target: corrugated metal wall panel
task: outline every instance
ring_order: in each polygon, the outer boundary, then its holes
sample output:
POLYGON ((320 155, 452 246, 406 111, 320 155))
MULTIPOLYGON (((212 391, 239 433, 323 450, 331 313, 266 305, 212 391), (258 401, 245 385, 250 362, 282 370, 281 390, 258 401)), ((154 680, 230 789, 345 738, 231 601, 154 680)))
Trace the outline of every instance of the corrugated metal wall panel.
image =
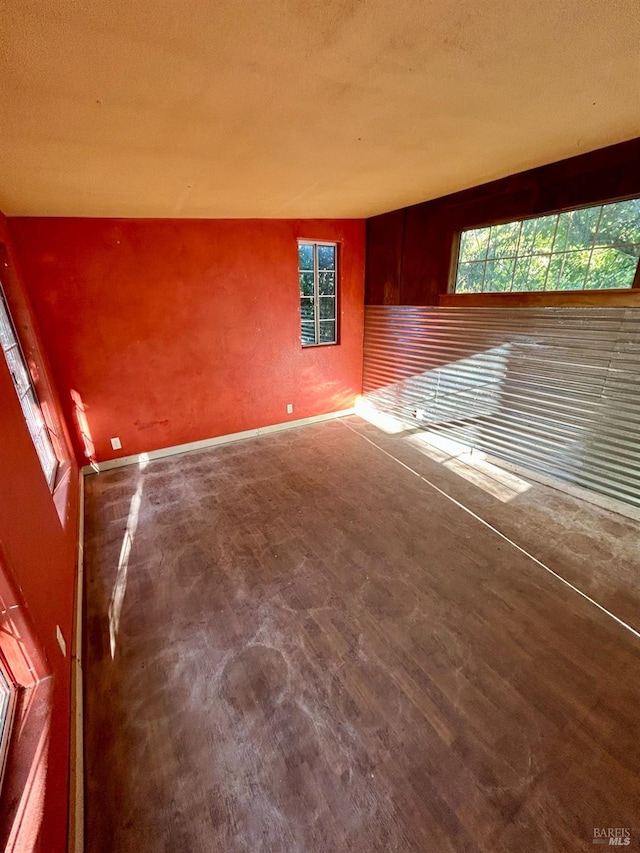
POLYGON ((442 308, 403 306, 367 306, 365 315, 364 394, 370 405, 414 427, 427 427, 506 461, 640 507, 640 308, 442 308))

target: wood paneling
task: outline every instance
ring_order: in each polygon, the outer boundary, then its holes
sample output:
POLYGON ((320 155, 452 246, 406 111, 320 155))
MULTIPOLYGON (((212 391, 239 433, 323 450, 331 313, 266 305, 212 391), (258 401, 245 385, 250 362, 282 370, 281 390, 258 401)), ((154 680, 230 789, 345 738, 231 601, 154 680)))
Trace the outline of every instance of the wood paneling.
POLYGON ((400 286, 400 304, 418 304, 421 298, 437 298, 439 280, 442 274, 442 259, 438 252, 437 242, 440 226, 437 210, 428 205, 409 209, 405 218, 405 238, 403 249, 402 276, 400 286))
POLYGON ((400 284, 402 277, 401 265, 403 257, 405 211, 399 210, 367 221, 367 245, 365 278, 370 284, 371 296, 375 304, 398 304, 400 297, 400 284))
POLYGON ((623 197, 640 196, 640 138, 515 175, 458 193, 371 218, 367 223, 367 256, 365 298, 367 304, 404 304, 437 305, 441 294, 447 293, 450 272, 457 253, 457 235, 463 229, 569 209, 623 197))

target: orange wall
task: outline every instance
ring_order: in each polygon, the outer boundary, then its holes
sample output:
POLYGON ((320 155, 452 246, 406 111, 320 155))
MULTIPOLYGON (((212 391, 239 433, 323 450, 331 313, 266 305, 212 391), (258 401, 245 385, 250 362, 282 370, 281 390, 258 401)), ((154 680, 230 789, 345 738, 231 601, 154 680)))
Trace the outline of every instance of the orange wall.
MULTIPOLYGON (((55 853, 65 850, 67 814, 70 707, 70 661, 78 529, 78 471, 74 462, 68 469, 65 484, 57 496, 62 512, 57 511, 25 423, 5 360, 0 356, 0 568, 19 590, 18 599, 26 604, 29 619, 45 657, 44 670, 54 674, 49 736, 38 767, 33 767, 32 785, 33 797, 37 797, 38 773, 46 772, 44 810, 40 816, 39 802, 30 801, 23 820, 23 830, 33 829, 40 837, 35 849, 55 853), (60 626, 67 644, 67 658, 63 656, 56 640, 56 625, 60 626)), ((47 377, 47 365, 39 346, 39 337, 11 248, 5 219, 0 213, 0 241, 7 249, 0 272, 5 292, 43 403, 47 405, 54 420, 60 415, 55 391, 47 377)), ((3 840, 9 828, 5 824, 15 810, 5 802, 11 793, 10 765, 3 795, 3 840)), ((33 850, 24 837, 14 849, 33 850)), ((64 427, 58 425, 64 446, 64 427)))
MULTIPOLYGON (((219 220, 116 220, 45 218, 13 218, 10 227, 67 416, 73 421, 72 391, 81 398, 98 461, 348 408, 361 391, 365 222, 361 221, 219 220), (300 342, 296 239, 301 237, 341 241, 341 345, 302 350, 300 342), (119 435, 123 450, 113 452, 108 439, 119 435), (286 415, 286 404, 294 403, 294 414, 286 415)), ((77 430, 74 441, 79 459, 83 459, 84 449, 77 430)))

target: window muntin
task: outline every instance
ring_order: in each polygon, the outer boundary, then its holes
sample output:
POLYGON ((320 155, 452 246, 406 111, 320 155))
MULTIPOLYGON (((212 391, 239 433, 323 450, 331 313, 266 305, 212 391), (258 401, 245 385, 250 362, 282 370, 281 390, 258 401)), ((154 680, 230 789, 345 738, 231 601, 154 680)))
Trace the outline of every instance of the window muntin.
POLYGON ((19 343, 3 292, 0 285, 0 346, 4 354, 23 413, 43 470, 50 488, 52 489, 59 464, 43 417, 42 412, 27 366, 26 360, 19 343))
POLYGON ((333 243, 301 240, 298 244, 298 260, 301 326, 302 347, 337 343, 337 261, 338 251, 337 244, 333 243))
POLYGON ((640 199, 632 199, 486 227, 467 230, 461 233, 455 284, 455 293, 554 291, 620 289, 632 287, 640 256, 640 199))

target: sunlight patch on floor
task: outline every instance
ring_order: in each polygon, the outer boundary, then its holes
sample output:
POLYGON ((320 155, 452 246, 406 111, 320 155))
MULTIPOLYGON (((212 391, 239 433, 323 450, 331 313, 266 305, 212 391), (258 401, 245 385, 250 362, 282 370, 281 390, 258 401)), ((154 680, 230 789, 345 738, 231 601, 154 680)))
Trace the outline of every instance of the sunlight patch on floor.
POLYGON ((380 411, 373 405, 363 397, 357 397, 354 409, 357 415, 388 434, 397 434, 405 431, 408 427, 404 422, 387 413, 380 411))
POLYGON ((508 502, 531 488, 532 484, 526 480, 488 461, 484 453, 452 439, 434 432, 428 431, 408 436, 405 440, 422 453, 504 503, 508 502))
MULTIPOLYGON (((138 523, 143 487, 143 476, 140 476, 136 490, 131 500, 127 523, 120 552, 116 578, 108 611, 111 658, 115 658, 116 645, 122 607, 126 591, 128 569, 132 545, 138 523)), ((145 453, 139 464, 139 468, 142 472, 149 463, 145 453)))

